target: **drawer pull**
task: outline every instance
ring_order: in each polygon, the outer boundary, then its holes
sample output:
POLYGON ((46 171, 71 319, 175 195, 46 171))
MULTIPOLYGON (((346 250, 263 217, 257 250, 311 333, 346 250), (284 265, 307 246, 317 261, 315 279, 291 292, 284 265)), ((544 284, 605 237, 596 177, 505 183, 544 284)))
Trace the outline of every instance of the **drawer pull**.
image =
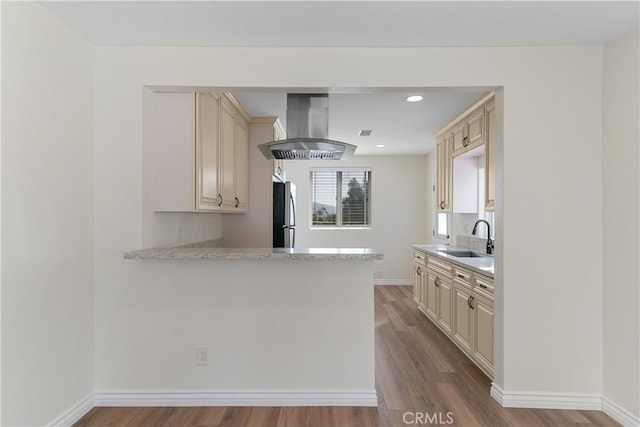
POLYGON ((479 286, 484 289, 487 289, 487 286, 481 283, 479 283, 479 286))
POLYGON ((461 278, 466 279, 467 277, 459 273, 457 273, 457 277, 461 278))

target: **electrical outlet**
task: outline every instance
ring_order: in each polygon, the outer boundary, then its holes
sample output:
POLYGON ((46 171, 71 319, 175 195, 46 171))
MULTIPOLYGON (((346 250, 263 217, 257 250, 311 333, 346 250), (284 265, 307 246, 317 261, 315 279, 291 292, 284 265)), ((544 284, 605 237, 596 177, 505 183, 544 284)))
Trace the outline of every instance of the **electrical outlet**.
POLYGON ((209 359, 209 351, 207 347, 196 347, 196 365, 208 365, 209 359))

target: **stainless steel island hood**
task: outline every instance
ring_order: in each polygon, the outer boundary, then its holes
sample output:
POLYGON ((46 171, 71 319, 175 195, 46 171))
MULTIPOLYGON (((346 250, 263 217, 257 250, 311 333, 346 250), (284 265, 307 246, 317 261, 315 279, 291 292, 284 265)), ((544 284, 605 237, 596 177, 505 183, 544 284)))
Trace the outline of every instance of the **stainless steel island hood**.
POLYGON ((261 144, 257 146, 267 159, 280 159, 291 160, 308 159, 331 160, 349 160, 357 147, 347 143, 328 139, 328 94, 287 94, 287 139, 261 144))

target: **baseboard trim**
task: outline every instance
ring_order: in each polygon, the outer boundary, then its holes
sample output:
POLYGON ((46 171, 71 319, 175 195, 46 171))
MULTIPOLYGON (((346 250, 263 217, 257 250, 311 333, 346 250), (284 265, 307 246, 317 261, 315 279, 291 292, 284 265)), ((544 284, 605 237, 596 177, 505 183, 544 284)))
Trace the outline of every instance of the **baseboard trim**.
POLYGON ((586 410, 602 410, 602 399, 601 395, 591 394, 555 393, 551 392, 547 393, 533 392, 506 392, 493 382, 489 393, 494 399, 504 407, 515 408, 557 409, 586 410))
POLYGON ((53 421, 47 425, 51 426, 62 427, 72 426, 92 409, 96 406, 94 403, 94 394, 92 393, 73 405, 53 421))
POLYGON ((401 286, 411 285, 413 284, 412 280, 408 279, 374 279, 374 284, 376 285, 380 285, 401 286))
POLYGON ((619 423, 626 427, 631 427, 640 426, 640 417, 633 415, 632 413, 605 397, 602 397, 602 411, 609 416, 619 423))
POLYGON ((264 390, 231 391, 219 390, 137 390, 115 391, 99 391, 94 394, 94 406, 146 406, 150 407, 159 406, 356 406, 377 407, 377 396, 375 390, 331 391, 301 390, 300 391, 264 390))

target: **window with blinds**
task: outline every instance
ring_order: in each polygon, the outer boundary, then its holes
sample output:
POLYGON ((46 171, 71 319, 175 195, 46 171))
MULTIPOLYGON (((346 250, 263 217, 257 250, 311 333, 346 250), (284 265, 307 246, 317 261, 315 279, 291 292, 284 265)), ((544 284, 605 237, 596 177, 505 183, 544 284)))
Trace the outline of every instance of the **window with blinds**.
POLYGON ((367 169, 346 169, 344 170, 314 170, 310 171, 311 191, 311 210, 312 214, 311 225, 318 227, 326 226, 337 227, 369 226, 371 222, 370 195, 371 171, 367 169))

